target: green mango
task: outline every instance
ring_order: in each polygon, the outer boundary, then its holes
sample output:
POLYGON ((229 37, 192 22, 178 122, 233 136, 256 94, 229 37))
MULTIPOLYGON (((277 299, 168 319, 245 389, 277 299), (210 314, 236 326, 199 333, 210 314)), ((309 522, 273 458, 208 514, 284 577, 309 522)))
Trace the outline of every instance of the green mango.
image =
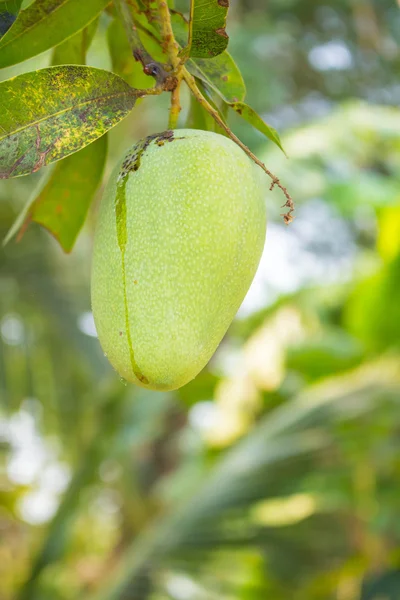
POLYGON ((94 240, 92 271, 92 308, 100 343, 111 364, 124 379, 153 390, 171 390, 179 388, 194 378, 209 361, 222 339, 242 302, 254 277, 264 246, 266 223, 265 193, 267 184, 264 174, 234 142, 219 134, 197 130, 174 130, 145 138, 129 150, 114 170, 106 187, 100 206, 94 240))

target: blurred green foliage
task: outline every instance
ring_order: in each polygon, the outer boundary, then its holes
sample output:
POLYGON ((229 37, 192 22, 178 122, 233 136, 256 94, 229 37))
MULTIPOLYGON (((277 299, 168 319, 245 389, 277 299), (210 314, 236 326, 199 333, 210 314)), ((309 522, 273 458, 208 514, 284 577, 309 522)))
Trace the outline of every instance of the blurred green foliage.
MULTIPOLYGON (((0 594, 1 600, 93 600, 233 600, 392 600, 400 598, 400 144, 399 87, 396 81, 400 60, 398 41, 400 11, 394 0, 337 0, 326 4, 312 0, 243 0, 233 3, 229 25, 230 51, 244 73, 250 103, 282 132, 289 160, 233 115, 231 125, 293 192, 297 206, 295 222, 287 229, 279 217, 281 198, 275 191, 267 197, 270 219, 265 252, 253 288, 211 364, 190 384, 172 394, 151 393, 124 384, 110 368, 93 334, 88 286, 95 206, 71 256, 64 256, 54 240, 33 223, 21 239, 0 249, 0 594)), ((106 177, 121 151, 139 137, 166 128, 166 100, 154 97, 139 104, 128 118, 111 132, 106 177)), ((0 231, 2 239, 40 181, 40 173, 0 184, 0 231)), ((89 50, 88 64, 107 68, 121 56, 119 47, 106 51, 107 32, 111 21, 102 17, 89 50)), ((143 76, 121 61, 129 81, 143 76)), ((4 70, 4 78, 28 69, 26 64, 4 70)), ((51 60, 48 53, 29 63, 34 68, 51 60)), ((194 118, 186 105, 182 119, 194 118)))

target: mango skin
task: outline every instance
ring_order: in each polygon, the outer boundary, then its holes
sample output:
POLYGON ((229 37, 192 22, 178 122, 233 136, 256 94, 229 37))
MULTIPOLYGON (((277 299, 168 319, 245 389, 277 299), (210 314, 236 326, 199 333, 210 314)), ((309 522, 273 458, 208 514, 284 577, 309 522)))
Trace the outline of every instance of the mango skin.
POLYGON ((264 174, 233 141, 218 134, 197 130, 174 130, 143 140, 129 150, 115 168, 106 187, 100 206, 94 240, 91 289, 94 320, 101 345, 111 364, 125 380, 153 390, 171 390, 179 388, 194 378, 210 360, 239 308, 253 280, 264 246, 266 226, 265 193, 267 182, 264 174))

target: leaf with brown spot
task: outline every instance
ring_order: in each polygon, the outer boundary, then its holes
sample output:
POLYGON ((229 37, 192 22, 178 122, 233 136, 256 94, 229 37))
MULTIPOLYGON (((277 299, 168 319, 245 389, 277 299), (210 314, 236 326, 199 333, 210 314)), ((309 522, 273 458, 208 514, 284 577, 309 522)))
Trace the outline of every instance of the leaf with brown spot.
POLYGON ((182 47, 186 45, 188 39, 189 29, 189 23, 185 17, 181 12, 174 10, 170 10, 171 16, 171 22, 175 39, 182 47))
POLYGON ((70 252, 83 225, 90 205, 102 177, 107 151, 107 135, 103 135, 100 139, 55 165, 41 190, 35 194, 32 200, 17 219, 4 240, 4 245, 19 231, 23 233, 30 222, 35 222, 43 226, 57 239, 64 251, 70 252))
MULTIPOLYGON (((5 245, 19 230, 18 239, 22 236, 30 222, 34 221, 40 224, 50 231, 66 252, 70 251, 83 224, 89 207, 97 187, 100 182, 106 157, 107 145, 107 136, 105 135, 96 141, 80 151, 59 162, 52 170, 50 166, 40 184, 40 189, 35 191, 27 205, 17 218, 4 240, 5 245)), ((98 25, 97 18, 85 28, 55 48, 52 59, 53 65, 66 64, 84 64, 86 60, 86 53, 98 25)))
POLYGON ((226 0, 191 0, 189 27, 189 35, 187 47, 183 49, 183 54, 187 56, 206 59, 214 57, 222 53, 228 47, 229 38, 225 29, 229 2, 226 0))
POLYGON ((240 116, 277 145, 282 151, 286 156, 286 153, 282 145, 278 132, 272 127, 263 121, 263 119, 249 106, 243 102, 231 102, 233 103, 228 103, 231 108, 237 112, 240 116))
POLYGON ((26 8, 20 11, 17 19, 0 41, 0 69, 23 61, 59 44, 89 24, 108 4, 110 0, 36 0, 26 8))
MULTIPOLYGON (((186 65, 191 74, 200 80, 221 97, 226 102, 243 101, 246 94, 246 89, 244 81, 240 71, 230 54, 226 50, 214 58, 193 58, 188 60, 186 65)), ((188 35, 188 24, 183 15, 177 11, 173 11, 171 18, 174 34, 179 44, 184 45, 188 35)))
POLYGON ((34 72, 26 73, 0 83, 0 179, 21 176, 37 171, 41 167, 61 159, 81 149, 100 137, 124 118, 134 106, 138 93, 122 79, 113 73, 91 67, 64 65, 39 70, 34 72))

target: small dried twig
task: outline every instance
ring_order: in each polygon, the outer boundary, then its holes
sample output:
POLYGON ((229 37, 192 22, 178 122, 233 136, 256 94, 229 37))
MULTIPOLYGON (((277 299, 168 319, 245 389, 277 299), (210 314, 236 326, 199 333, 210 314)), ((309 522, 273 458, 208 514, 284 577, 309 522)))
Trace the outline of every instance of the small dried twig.
POLYGON ((229 128, 219 114, 206 99, 197 87, 194 77, 188 72, 186 68, 183 68, 183 78, 191 91, 197 100, 207 111, 234 142, 272 179, 270 190, 271 190, 276 186, 281 190, 286 198, 284 206, 289 209, 286 213, 282 215, 285 223, 288 225, 293 219, 292 214, 295 208, 294 203, 287 189, 283 186, 278 177, 277 177, 266 167, 264 163, 257 158, 251 151, 229 128))

